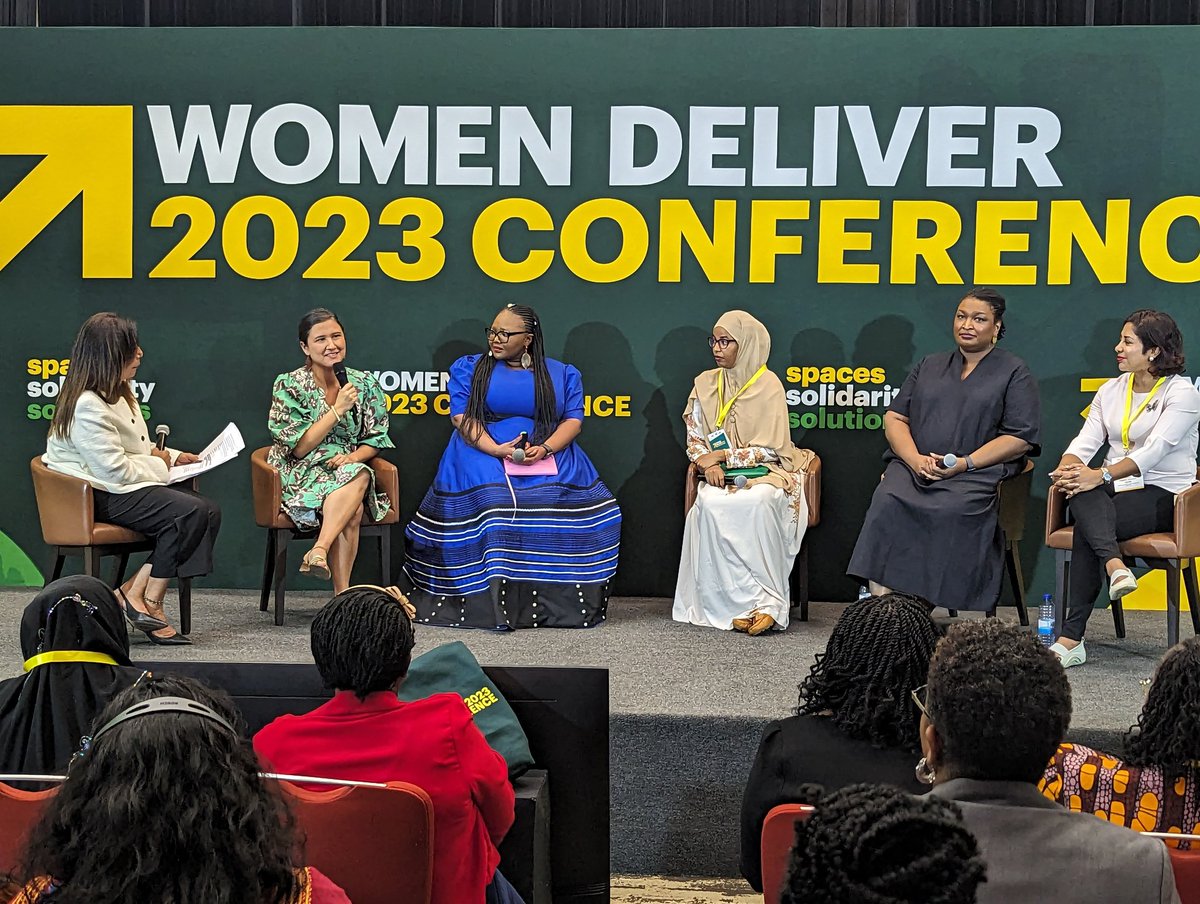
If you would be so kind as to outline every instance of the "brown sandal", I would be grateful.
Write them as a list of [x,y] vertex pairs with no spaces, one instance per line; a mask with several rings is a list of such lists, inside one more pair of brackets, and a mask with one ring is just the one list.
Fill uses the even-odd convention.
[[753,622],[746,632],[751,636],[758,636],[772,629],[776,624],[775,620],[769,615],[765,613],[759,613],[755,615]]
[[326,581],[331,580],[331,573],[327,561],[326,551],[321,547],[314,545],[303,558],[299,572]]
[[746,617],[748,618],[734,618],[731,623],[732,631],[747,633],[753,622],[753,618]]

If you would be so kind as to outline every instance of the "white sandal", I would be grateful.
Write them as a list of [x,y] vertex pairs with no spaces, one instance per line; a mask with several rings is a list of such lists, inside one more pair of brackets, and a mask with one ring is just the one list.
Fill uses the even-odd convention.
[[1129,569],[1119,569],[1110,576],[1109,593],[1110,600],[1118,600],[1137,589],[1137,579]]
[[1084,644],[1081,640],[1078,645],[1073,648],[1069,649],[1060,643],[1056,642],[1048,648],[1059,657],[1062,668],[1068,668],[1086,663],[1087,657]]

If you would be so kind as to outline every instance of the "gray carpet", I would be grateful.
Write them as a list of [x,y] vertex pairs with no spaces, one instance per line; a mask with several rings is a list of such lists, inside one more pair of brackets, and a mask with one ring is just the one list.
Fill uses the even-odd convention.
[[[756,638],[671,622],[669,601],[660,599],[614,599],[607,624],[581,631],[532,630],[504,633],[425,628],[417,631],[417,653],[452,639],[463,640],[483,663],[502,665],[573,665],[610,668],[613,714],[653,713],[680,716],[744,716],[778,718],[795,705],[795,687],[822,646],[843,605],[813,603],[809,623],[794,622],[788,632]],[[289,592],[287,625],[275,628],[269,614],[258,611],[257,593],[211,590],[200,587],[193,606],[193,647],[155,649],[140,633],[131,638],[135,658],[247,661],[308,661],[308,625],[325,598],[317,593]],[[1142,697],[1138,679],[1148,677],[1165,647],[1165,614],[1148,612],[1127,612],[1128,638],[1116,641],[1108,612],[1096,612],[1088,639],[1089,664],[1068,672],[1074,692],[1074,729],[1123,731],[1136,716]],[[0,674],[16,674],[20,667],[18,628],[20,612],[32,597],[30,590],[0,590]],[[1014,610],[1004,609],[1001,618],[1015,622]],[[168,602],[168,613],[175,618],[173,601]],[[1191,634],[1184,614],[1184,635]]]
[[[787,715],[796,701],[796,689],[843,607],[839,604],[813,604],[809,623],[794,623],[787,632],[757,638],[672,623],[669,601],[660,599],[614,599],[606,625],[579,631],[530,630],[506,634],[428,628],[417,631],[417,653],[449,640],[463,640],[484,664],[515,665],[601,666],[610,669],[612,781],[612,865],[614,872],[633,875],[726,876],[737,875],[737,821],[741,790],[764,722]],[[1165,647],[1165,614],[1127,612],[1128,638],[1117,642],[1108,612],[1097,612],[1088,638],[1089,664],[1070,671],[1075,711],[1071,736],[1081,741],[1112,745],[1135,719],[1143,698],[1139,680],[1149,676]],[[308,625],[325,598],[319,593],[289,592],[287,625],[276,629],[269,613],[260,613],[255,592],[196,589],[193,610],[193,647],[153,647],[140,633],[132,639],[134,658],[240,661],[309,661]],[[0,675],[20,672],[18,626],[20,611],[33,595],[28,591],[0,590]],[[1008,608],[1000,617],[1015,622],[1015,612]]]

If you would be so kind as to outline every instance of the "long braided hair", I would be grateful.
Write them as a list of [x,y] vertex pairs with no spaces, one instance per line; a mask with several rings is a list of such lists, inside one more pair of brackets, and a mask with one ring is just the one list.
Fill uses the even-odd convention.
[[[544,442],[558,426],[557,403],[554,387],[547,368],[543,336],[539,317],[534,309],[526,305],[508,304],[505,309],[521,318],[531,338],[529,352],[534,379],[535,425],[530,441],[534,445]],[[496,361],[490,354],[484,354],[478,360],[472,375],[466,411],[460,429],[464,438],[474,445],[486,429],[487,424],[497,419],[487,406],[487,397]]]
[[311,627],[311,648],[315,663],[326,685],[336,690],[352,690],[361,701],[370,693],[390,689],[407,674],[415,641],[414,625],[400,602],[384,591],[375,587],[361,586],[350,588],[334,596],[314,617]]
[[915,796],[889,786],[861,784],[846,787],[815,802],[815,811],[808,819],[797,823],[796,838],[780,904],[974,904],[978,885],[985,880],[986,868],[975,839],[962,823],[961,812],[953,802],[930,796]]
[[891,593],[878,597],[871,597],[848,605],[834,627],[824,652],[818,655],[807,677],[799,686],[798,715],[831,714],[834,724],[848,737],[867,741],[879,748],[919,749],[919,712],[909,692],[925,683],[929,663],[941,633],[923,602],[903,594]]
[[1200,709],[1200,638],[1189,638],[1168,651],[1158,667],[1136,726],[1132,726],[1125,739],[1126,762],[1139,767],[1156,766],[1162,768],[1168,781],[1189,776],[1200,776],[1200,721],[1196,717]]

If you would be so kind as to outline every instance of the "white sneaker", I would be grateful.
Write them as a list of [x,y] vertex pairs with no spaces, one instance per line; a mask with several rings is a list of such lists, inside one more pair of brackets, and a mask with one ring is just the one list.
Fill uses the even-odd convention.
[[1132,572],[1127,569],[1121,569],[1113,573],[1110,579],[1109,594],[1110,600],[1118,600],[1137,589],[1137,581]]
[[1075,648],[1068,649],[1060,643],[1054,643],[1048,648],[1058,656],[1063,667],[1068,668],[1086,663],[1087,659],[1084,643],[1081,641]]

